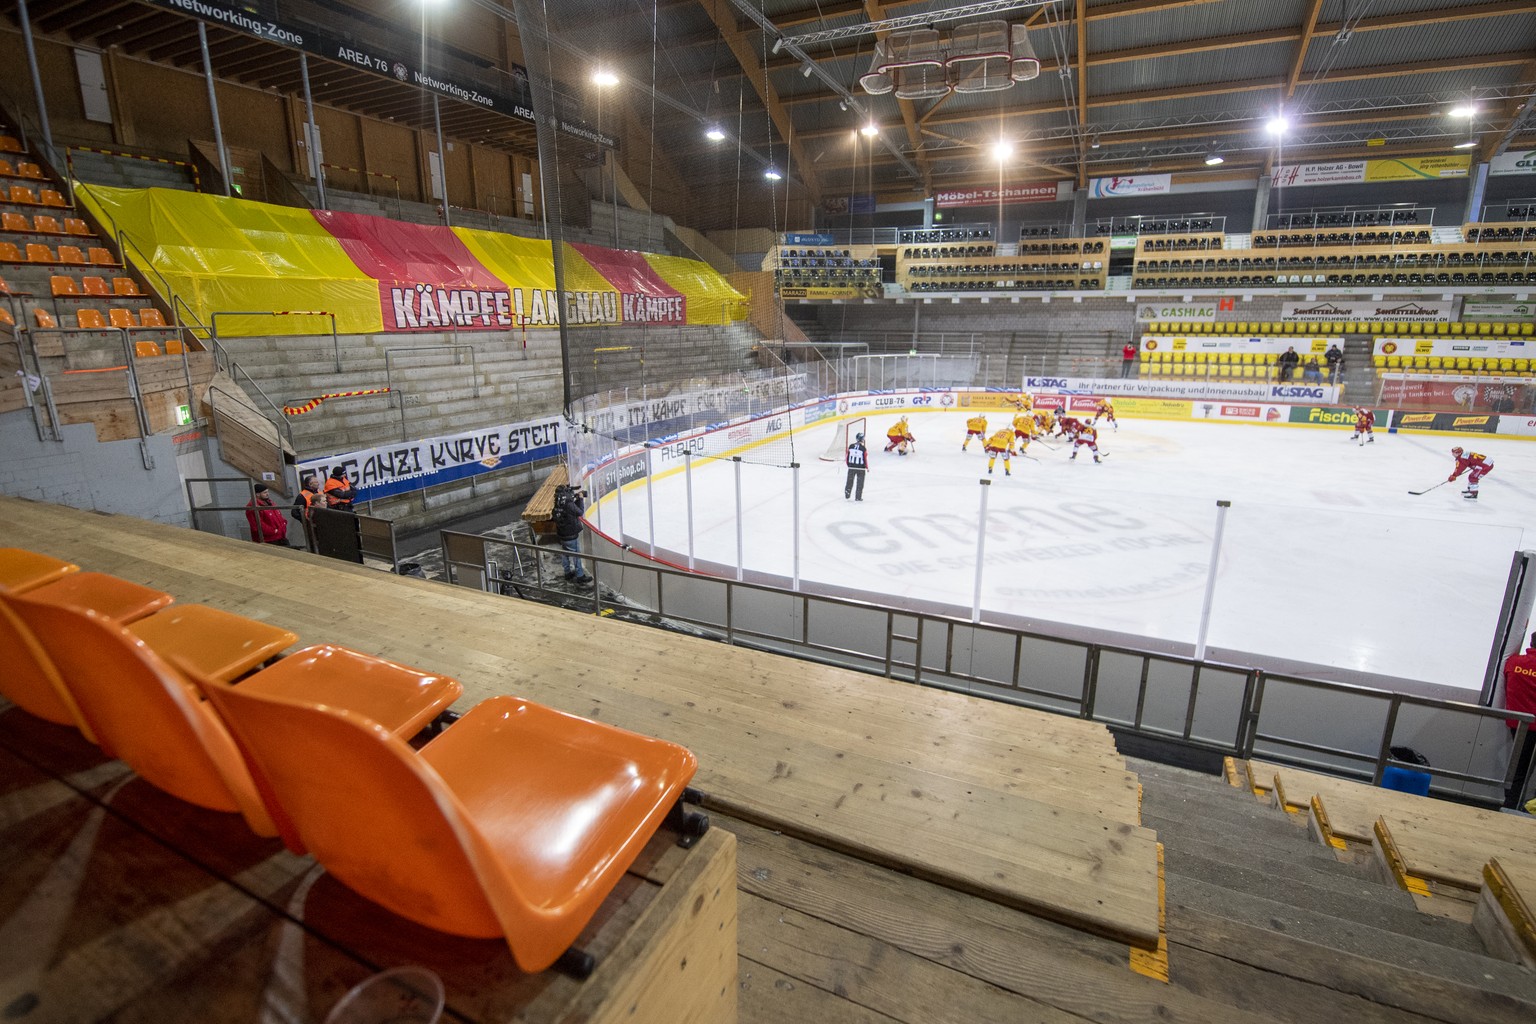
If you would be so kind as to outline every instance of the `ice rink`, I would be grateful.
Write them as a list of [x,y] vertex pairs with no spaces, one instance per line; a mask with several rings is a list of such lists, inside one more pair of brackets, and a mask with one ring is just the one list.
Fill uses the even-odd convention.
[[[1350,430],[1128,419],[1099,434],[1104,463],[1068,459],[1070,447],[1059,439],[1036,443],[1005,478],[1000,459],[987,489],[986,458],[975,441],[962,453],[965,412],[911,413],[917,450],[907,458],[880,452],[893,414],[868,419],[872,463],[863,503],[843,499],[844,466],[818,459],[838,426],[819,424],[794,436],[795,457],[800,461],[800,576],[805,583],[868,591],[881,603],[945,605],[968,616],[975,591],[981,492],[988,491],[980,596],[983,621],[1004,616],[1045,632],[1075,625],[1190,645],[1195,642],[1220,499],[1229,501],[1208,640],[1211,658],[1237,658],[1241,653],[1476,690],[1480,688],[1513,551],[1536,541],[1526,533],[1536,519],[1536,443],[1482,436],[1395,435],[1379,430],[1374,445],[1350,443]],[[744,461],[741,465],[742,562],[749,570],[791,575],[794,523],[790,470]],[[694,557],[731,566],[737,563],[737,499],[732,462],[697,458],[692,468]],[[655,507],[655,542],[662,557],[684,561],[688,550],[687,480],[677,473],[628,485],[623,496],[623,533],[641,551],[651,539],[647,505]],[[1461,480],[1416,497],[1408,494],[1446,479],[1453,444],[1483,452],[1495,465],[1475,503],[1461,497]],[[617,533],[619,509],[612,494],[594,512],[600,530]],[[993,430],[1010,417],[989,413]]]

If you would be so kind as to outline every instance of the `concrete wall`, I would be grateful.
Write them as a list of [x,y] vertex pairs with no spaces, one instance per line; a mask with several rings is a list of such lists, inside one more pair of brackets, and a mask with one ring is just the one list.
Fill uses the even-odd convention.
[[115,513],[177,525],[188,525],[185,492],[178,456],[189,456],[201,449],[202,435],[177,442],[171,435],[154,435],[146,441],[154,468],[145,470],[138,439],[100,443],[91,424],[64,425],[62,442],[38,440],[31,411],[23,409],[0,416],[0,494],[84,509]]

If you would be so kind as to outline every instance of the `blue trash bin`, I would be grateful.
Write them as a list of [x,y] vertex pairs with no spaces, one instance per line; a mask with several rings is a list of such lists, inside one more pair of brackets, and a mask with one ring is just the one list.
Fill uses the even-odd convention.
[[1428,796],[1432,777],[1428,773],[1392,766],[1384,769],[1380,787],[1422,796]]

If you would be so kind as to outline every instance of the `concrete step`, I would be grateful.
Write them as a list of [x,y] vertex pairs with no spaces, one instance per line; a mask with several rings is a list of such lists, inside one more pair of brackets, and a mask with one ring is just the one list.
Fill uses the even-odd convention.
[[1243,859],[1225,846],[1221,858],[1209,858],[1165,847],[1169,899],[1176,898],[1188,881],[1215,886],[1243,896],[1255,897],[1293,908],[1347,921],[1368,923],[1371,928],[1480,956],[1486,952],[1480,940],[1468,924],[1419,911],[1407,893],[1392,886],[1361,880],[1354,881],[1352,889],[1341,885],[1336,877],[1320,873],[1310,879],[1272,873],[1253,864],[1239,864],[1228,861]]
[[1276,932],[1402,969],[1458,982],[1474,977],[1483,985],[1525,1000],[1536,1000],[1536,975],[1515,965],[1480,954],[1280,902],[1240,893],[1208,881],[1181,877],[1169,882],[1167,896],[1170,909],[1185,907],[1259,929]]

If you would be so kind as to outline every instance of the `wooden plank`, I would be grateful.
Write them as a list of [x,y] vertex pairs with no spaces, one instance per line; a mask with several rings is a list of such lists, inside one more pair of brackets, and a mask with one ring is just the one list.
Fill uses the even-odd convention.
[[[470,702],[496,692],[515,692],[550,705],[686,744],[701,757],[700,785],[715,806],[987,897],[1153,949],[1158,939],[1155,836],[1129,822],[1034,800],[1001,753],[1038,724],[1040,713],[937,691],[906,687],[841,670],[464,590],[361,570],[295,553],[278,572],[269,556],[251,546],[153,524],[7,500],[0,508],[12,541],[177,594],[273,622],[302,623],[305,641],[325,639],[453,675],[463,682]],[[907,706],[905,733],[881,732],[881,742],[858,740],[857,718],[873,707]],[[994,761],[978,768],[966,762],[972,732],[997,746]],[[822,700],[840,704],[832,715]]]
[[1011,1021],[1024,1019],[1041,1024],[1081,1024],[1084,1018],[990,984],[951,968],[894,947],[882,941],[745,892],[741,897],[742,932],[751,936],[751,955],[798,981],[898,1020],[915,1024],[974,1024],[978,1021]]
[[1472,922],[1474,928],[1490,952],[1526,967],[1536,969],[1536,857],[1525,855],[1518,857],[1492,859],[1483,869],[1484,881]]
[[1491,858],[1508,858],[1512,863],[1530,855],[1536,830],[1532,830],[1530,839],[1516,840],[1499,833],[1466,830],[1457,822],[1427,819],[1421,815],[1409,819],[1391,812],[1381,815],[1378,827],[1385,828],[1410,874],[1474,892],[1483,886],[1483,867]]
[[896,1019],[858,1005],[835,994],[799,981],[743,954],[739,966],[739,1011],[742,1024],[781,1024],[798,1021],[820,1024],[897,1024]]

